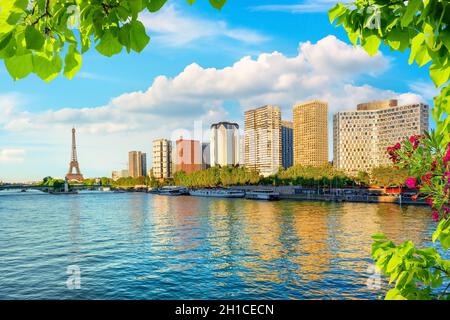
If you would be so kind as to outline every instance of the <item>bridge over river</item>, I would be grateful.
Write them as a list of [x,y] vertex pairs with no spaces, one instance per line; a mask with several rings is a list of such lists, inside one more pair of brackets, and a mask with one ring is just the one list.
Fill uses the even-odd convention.
[[[65,188],[60,186],[55,187],[43,185],[35,184],[2,184],[4,185],[0,185],[0,191],[5,190],[39,190],[43,191],[54,190],[59,190]],[[70,189],[75,190],[99,190],[103,188],[110,188],[110,186],[92,185],[94,186],[82,185],[70,185]]]

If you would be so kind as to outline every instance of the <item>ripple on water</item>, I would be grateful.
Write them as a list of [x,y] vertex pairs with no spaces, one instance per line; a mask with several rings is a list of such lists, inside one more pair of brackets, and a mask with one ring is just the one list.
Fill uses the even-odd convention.
[[[46,194],[2,194],[0,200],[0,299],[283,299],[360,299],[375,298],[381,293],[370,291],[366,286],[368,266],[372,263],[370,257],[371,234],[382,231],[395,241],[410,239],[420,245],[427,245],[434,226],[425,207],[403,207],[387,204],[320,203],[284,201],[268,203],[245,200],[207,199],[191,197],[166,197],[143,194],[121,194],[105,193],[81,194],[75,197],[53,197]],[[81,290],[67,290],[67,267],[71,265],[78,265],[81,271]]]

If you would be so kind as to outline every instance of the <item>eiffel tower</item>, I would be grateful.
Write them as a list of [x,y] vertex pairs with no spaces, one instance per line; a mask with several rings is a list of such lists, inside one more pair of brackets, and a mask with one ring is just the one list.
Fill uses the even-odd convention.
[[[75,135],[76,131],[74,127],[72,130],[72,146],[71,161],[69,166],[69,170],[66,176],[66,179],[70,181],[71,180],[82,181],[84,180],[83,176],[80,171],[78,162],[77,158],[76,143]],[[74,175],[73,171],[75,169],[76,173]]]

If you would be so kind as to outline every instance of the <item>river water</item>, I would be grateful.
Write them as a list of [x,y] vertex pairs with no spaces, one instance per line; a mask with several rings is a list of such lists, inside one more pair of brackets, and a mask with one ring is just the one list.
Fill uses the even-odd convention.
[[241,199],[217,199],[190,197],[171,197],[138,193],[120,193],[96,192],[67,196],[31,192],[23,193],[2,191],[0,195],[0,299],[375,299],[386,291],[386,283],[381,280],[381,287],[367,285],[368,277],[377,277],[372,272],[370,255],[371,235],[381,231],[396,241],[410,239],[420,246],[428,245],[435,226],[426,207],[400,206],[393,204],[323,203],[289,201],[263,202]]

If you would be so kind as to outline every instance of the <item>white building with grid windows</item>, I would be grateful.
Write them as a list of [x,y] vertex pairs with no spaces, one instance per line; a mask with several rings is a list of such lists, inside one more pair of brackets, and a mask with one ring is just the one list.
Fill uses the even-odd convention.
[[375,101],[367,103],[359,104],[356,111],[339,112],[333,116],[333,146],[334,164],[337,169],[352,174],[356,174],[361,171],[369,172],[372,168],[390,164],[386,151],[387,147],[399,142],[404,139],[416,134],[421,134],[428,129],[429,123],[429,106],[423,103],[418,103],[399,106],[397,100],[388,100],[386,101]]

